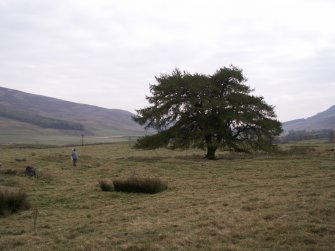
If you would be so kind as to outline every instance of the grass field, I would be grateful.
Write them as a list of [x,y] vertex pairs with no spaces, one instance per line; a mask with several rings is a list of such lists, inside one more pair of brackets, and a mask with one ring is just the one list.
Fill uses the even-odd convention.
[[[10,128],[0,128],[0,140],[1,144],[40,144],[53,145],[57,146],[78,144],[78,145],[82,143],[82,138],[80,134],[76,135],[66,134],[54,129],[46,129],[42,128],[34,129]],[[124,133],[112,130],[101,130],[93,132],[97,135],[84,135],[84,144],[107,143],[123,142],[135,139],[139,136],[126,136],[132,134],[128,133]]]
[[108,143],[123,142],[132,140],[136,140],[139,136],[143,136],[144,132],[137,132],[116,130],[109,128],[102,129],[88,128],[88,132],[60,130],[48,128],[43,128],[26,123],[6,119],[0,116],[0,144],[34,144],[38,145],[40,144],[60,146],[69,145],[78,145],[82,143],[82,138],[81,134],[84,134],[84,144]]
[[[334,250],[335,240],[335,144],[309,143],[296,146],[284,145],[285,153],[269,155],[251,155],[220,153],[221,160],[207,161],[202,159],[203,151],[172,151],[163,149],[152,151],[133,150],[128,143],[77,147],[80,157],[77,169],[71,167],[70,148],[31,149],[27,148],[0,148],[0,189],[21,189],[25,191],[33,208],[38,208],[37,228],[35,233],[31,210],[20,212],[0,219],[0,250]],[[103,179],[125,178],[132,176],[157,177],[168,183],[168,189],[155,195],[109,192],[102,192],[99,187],[99,181]],[[38,179],[26,177],[23,173],[26,165],[35,165],[42,174]],[[27,162],[15,162],[16,157],[25,157]],[[10,173],[8,169],[18,171]]]

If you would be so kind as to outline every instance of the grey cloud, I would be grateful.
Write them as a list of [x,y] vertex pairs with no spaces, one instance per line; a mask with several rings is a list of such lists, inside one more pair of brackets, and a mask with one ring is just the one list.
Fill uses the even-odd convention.
[[[322,106],[333,105],[334,101],[329,97],[334,91],[334,80],[331,69],[334,64],[334,32],[329,24],[328,31],[324,26],[330,21],[334,21],[332,16],[326,14],[318,20],[321,12],[335,4],[329,0],[320,2],[311,17],[311,22],[306,19],[315,5],[316,1],[298,1],[290,10],[285,8],[292,5],[291,0],[277,3],[278,10],[274,8],[266,1],[257,0],[251,4],[249,1],[231,2],[225,4],[221,1],[200,2],[188,1],[105,1],[87,1],[3,0],[0,4],[0,33],[2,38],[0,42],[0,85],[7,87],[106,107],[133,110],[146,105],[145,97],[149,89],[148,84],[153,82],[155,76],[161,73],[169,73],[176,67],[193,72],[200,72],[210,74],[220,67],[232,64],[242,68],[249,80],[248,84],[256,89],[256,93],[265,97],[267,101],[277,106],[278,114],[283,121],[313,112],[309,105],[322,98]],[[297,110],[295,102],[300,102],[309,108]],[[242,3],[243,7],[236,11],[236,6]],[[303,26],[305,20],[312,26]],[[322,109],[315,104],[315,109]],[[298,5],[307,2],[302,7]]]

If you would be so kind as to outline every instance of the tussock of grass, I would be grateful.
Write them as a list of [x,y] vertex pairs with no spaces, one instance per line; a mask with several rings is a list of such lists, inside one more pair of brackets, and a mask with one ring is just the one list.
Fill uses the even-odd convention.
[[168,186],[158,178],[147,178],[135,177],[131,177],[123,180],[119,179],[113,180],[114,187],[115,191],[122,192],[147,193],[152,194],[160,192],[166,190]]
[[100,180],[99,183],[99,185],[102,191],[112,191],[114,190],[113,183],[109,182],[105,180]]
[[5,216],[16,212],[22,210],[26,210],[30,208],[30,204],[27,199],[27,194],[22,191],[21,191],[0,190],[0,215]]
[[12,175],[16,175],[17,173],[17,171],[13,169],[9,169],[7,168],[5,169],[0,169],[0,174]]

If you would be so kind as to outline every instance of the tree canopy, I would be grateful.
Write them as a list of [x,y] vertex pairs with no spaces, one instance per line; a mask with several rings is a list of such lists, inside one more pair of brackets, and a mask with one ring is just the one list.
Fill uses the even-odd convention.
[[137,142],[136,147],[141,148],[153,149],[158,147],[187,148],[191,147],[207,149],[206,159],[215,159],[215,152],[219,148],[241,151],[266,150],[272,149],[274,137],[282,132],[281,124],[276,118],[273,106],[267,104],[263,97],[251,95],[252,89],[245,84],[246,80],[241,69],[233,66],[218,69],[213,75],[193,74],[176,69],[170,74],[162,74],[155,78],[157,83],[149,86],[152,96],[145,97],[151,106],[138,110],[134,120],[147,128],[154,128],[157,133],[142,137]]

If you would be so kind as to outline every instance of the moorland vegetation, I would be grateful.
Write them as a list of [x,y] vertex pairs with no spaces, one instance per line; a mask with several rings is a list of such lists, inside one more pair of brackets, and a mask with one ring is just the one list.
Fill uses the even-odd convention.
[[[130,143],[111,144],[77,147],[80,156],[77,168],[73,169],[69,155],[71,147],[39,148],[17,148],[1,146],[0,153],[0,191],[20,191],[24,193],[31,209],[26,208],[0,217],[0,250],[215,250],[332,250],[335,239],[335,164],[335,144],[311,141],[293,145],[287,144],[280,146],[280,153],[256,153],[252,154],[217,151],[217,161],[209,161],[203,158],[204,153],[200,150],[186,150],[182,151],[159,149],[150,151],[133,149]],[[158,178],[168,184],[168,188],[160,193],[150,194],[141,193],[103,192],[98,181],[126,180],[131,177]],[[36,166],[39,172],[45,174],[40,177],[28,177],[23,174],[26,165]],[[18,157],[23,157],[27,160],[23,162],[14,161]]]

